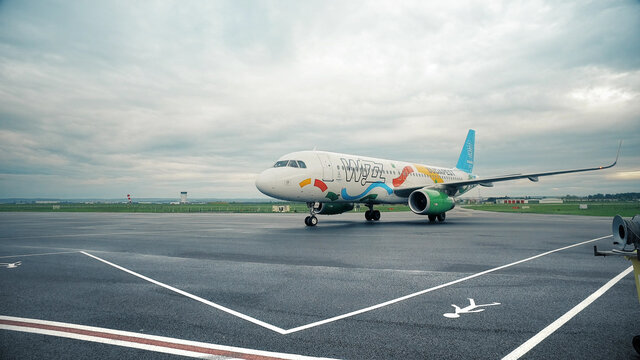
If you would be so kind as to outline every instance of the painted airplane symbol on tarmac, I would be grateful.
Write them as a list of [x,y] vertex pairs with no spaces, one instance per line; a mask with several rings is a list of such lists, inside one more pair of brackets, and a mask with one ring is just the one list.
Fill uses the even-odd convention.
[[21,265],[22,262],[20,261],[13,263],[0,263],[0,267],[4,267],[9,269],[14,268],[15,268]]
[[460,314],[471,313],[475,313],[484,311],[486,309],[478,309],[481,307],[500,305],[501,304],[496,302],[489,304],[482,304],[476,305],[474,299],[468,298],[470,305],[462,308],[454,304],[450,305],[454,307],[455,311],[454,313],[447,313],[443,314],[444,317],[451,318],[459,318]]

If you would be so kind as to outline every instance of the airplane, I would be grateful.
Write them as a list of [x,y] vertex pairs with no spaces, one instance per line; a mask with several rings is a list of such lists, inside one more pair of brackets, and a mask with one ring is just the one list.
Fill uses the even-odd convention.
[[364,214],[366,221],[379,221],[381,216],[379,210],[374,210],[374,205],[385,204],[408,204],[411,211],[419,215],[426,215],[430,222],[444,222],[448,211],[455,207],[455,198],[478,186],[492,187],[493,183],[521,179],[537,182],[540,177],[563,174],[607,169],[617,165],[621,142],[615,160],[611,165],[587,168],[494,176],[482,178],[473,173],[475,141],[475,130],[469,129],[456,166],[452,168],[446,168],[407,162],[321,151],[300,151],[287,154],[278,159],[272,167],[265,170],[258,175],[255,182],[257,189],[268,196],[282,200],[307,203],[310,215],[305,218],[305,226],[316,226],[318,222],[316,215],[331,215],[340,214],[354,209],[356,203],[364,204],[368,209]]

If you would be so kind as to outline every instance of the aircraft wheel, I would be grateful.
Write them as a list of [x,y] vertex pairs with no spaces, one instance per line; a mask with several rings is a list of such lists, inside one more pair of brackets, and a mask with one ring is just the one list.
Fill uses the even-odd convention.
[[365,213],[365,218],[367,221],[371,221],[372,219],[372,214],[370,210],[367,210]]
[[317,225],[318,221],[317,217],[313,216],[307,216],[304,221],[306,226],[313,226]]
[[635,336],[632,341],[633,346],[637,353],[640,354],[640,335],[636,336]]
[[440,214],[437,215],[437,220],[440,222],[444,222],[446,217],[446,214],[444,213]]
[[429,222],[433,223],[434,222],[436,221],[436,215],[428,215]]
[[379,210],[374,210],[371,215],[371,219],[375,221],[379,221],[381,216],[381,214]]

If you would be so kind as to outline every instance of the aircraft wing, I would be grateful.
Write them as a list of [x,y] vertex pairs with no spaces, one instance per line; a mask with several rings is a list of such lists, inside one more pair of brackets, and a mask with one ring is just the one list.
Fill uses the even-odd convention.
[[[495,176],[465,180],[435,184],[426,187],[429,188],[443,191],[453,196],[461,187],[474,185],[478,185],[488,187],[492,187],[493,183],[521,179],[528,179],[534,182],[538,181],[540,177],[563,174],[601,170],[610,168],[616,165],[619,156],[620,148],[622,143],[620,143],[615,161],[611,165],[586,168],[561,170],[521,174],[515,174]],[[413,191],[424,188],[424,186],[417,186],[419,187],[403,188],[394,190],[395,194],[402,197],[408,197]]]

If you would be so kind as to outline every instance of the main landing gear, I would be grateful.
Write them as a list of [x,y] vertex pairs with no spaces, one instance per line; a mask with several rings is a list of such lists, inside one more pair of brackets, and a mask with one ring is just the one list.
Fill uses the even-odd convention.
[[381,216],[381,215],[380,211],[376,210],[373,209],[373,204],[366,204],[366,206],[370,209],[365,212],[365,219],[368,221],[379,221]]
[[429,221],[433,223],[434,222],[437,220],[440,222],[444,222],[446,217],[446,213],[440,213],[442,214],[434,215],[428,215],[428,217]]
[[309,209],[310,213],[310,216],[307,216],[304,221],[306,226],[316,226],[318,222],[318,220],[316,216],[315,215],[315,203],[313,202],[308,202],[307,205]]

